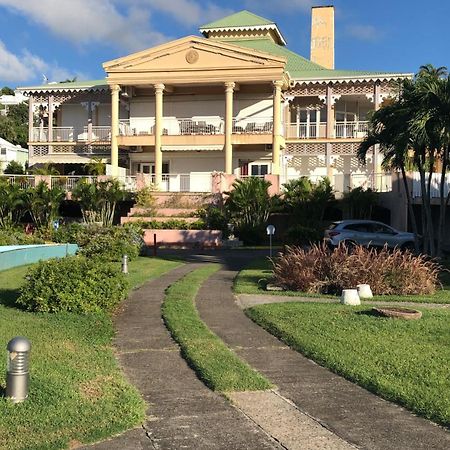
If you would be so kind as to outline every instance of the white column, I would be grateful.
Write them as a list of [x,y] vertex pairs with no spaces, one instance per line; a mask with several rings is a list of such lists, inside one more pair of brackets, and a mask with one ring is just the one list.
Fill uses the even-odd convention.
[[310,124],[311,126],[310,117],[310,111],[308,108],[306,111],[306,137],[309,138],[310,138]]
[[272,149],[272,175],[280,175],[280,162],[281,140],[282,136],[281,129],[281,91],[283,84],[282,80],[278,80],[273,82],[274,87],[273,98],[273,126]]
[[28,132],[29,136],[28,137],[28,141],[30,142],[34,141],[33,131],[34,123],[34,97],[31,95],[28,102],[29,114],[28,120],[29,120],[28,128]]
[[[375,174],[382,173],[381,161],[381,157],[379,151],[379,144],[375,144],[373,148],[373,166],[374,178],[376,178]],[[374,86],[374,108],[376,112],[380,107],[380,96],[381,90],[379,82],[376,82]],[[378,184],[375,180],[375,186],[378,187],[377,184]]]
[[111,88],[111,156],[112,176],[117,177],[119,172],[118,165],[118,146],[119,124],[119,99],[120,85],[112,85]]
[[52,142],[54,141],[53,134],[53,95],[50,95],[48,99],[48,142]]
[[317,108],[316,113],[316,138],[320,138],[320,130],[321,116],[321,112],[319,108]]
[[225,153],[225,174],[233,174],[232,159],[233,159],[232,138],[233,116],[233,95],[235,86],[235,82],[225,82],[225,91],[226,95],[225,102],[225,143],[224,147]]
[[326,137],[329,138],[333,138],[334,136],[334,115],[332,95],[332,86],[327,84],[326,95],[327,116],[326,133]]
[[162,182],[162,145],[163,115],[163,92],[165,87],[164,84],[157,84],[154,86],[155,90],[155,184],[158,188]]

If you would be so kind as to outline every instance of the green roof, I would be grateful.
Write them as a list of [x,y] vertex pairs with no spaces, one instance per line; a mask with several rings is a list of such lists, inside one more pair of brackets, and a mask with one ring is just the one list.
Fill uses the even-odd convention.
[[200,27],[201,30],[206,29],[224,28],[235,27],[248,27],[255,26],[274,25],[274,22],[252,13],[246,10],[243,10],[215,21],[207,24]]
[[223,41],[232,44],[272,54],[273,55],[287,57],[286,69],[292,78],[315,78],[352,77],[374,76],[384,74],[388,72],[377,72],[350,70],[337,70],[327,69],[303,57],[283,46],[277,44],[270,39],[266,38],[244,39],[239,40],[233,39],[225,39],[224,37]]

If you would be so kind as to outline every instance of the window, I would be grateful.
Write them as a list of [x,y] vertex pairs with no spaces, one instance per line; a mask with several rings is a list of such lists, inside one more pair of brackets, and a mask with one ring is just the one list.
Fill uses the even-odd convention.
[[254,176],[263,176],[267,174],[268,174],[268,164],[254,164],[256,165],[251,165],[251,175]]
[[7,149],[4,147],[2,147],[0,151],[1,156],[2,155],[6,155]]

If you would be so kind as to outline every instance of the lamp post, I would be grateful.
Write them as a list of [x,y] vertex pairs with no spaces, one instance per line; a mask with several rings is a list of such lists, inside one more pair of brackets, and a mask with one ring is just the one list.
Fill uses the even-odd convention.
[[7,363],[6,397],[11,399],[13,403],[19,403],[24,401],[28,396],[29,372],[29,356],[31,348],[31,344],[28,339],[19,336],[12,339],[7,345],[8,354]]
[[122,273],[127,274],[128,274],[128,257],[127,255],[123,255],[122,262]]
[[270,254],[270,258],[272,258],[272,237],[275,233],[275,226],[273,225],[268,225],[266,228],[267,235],[269,235],[269,240]]

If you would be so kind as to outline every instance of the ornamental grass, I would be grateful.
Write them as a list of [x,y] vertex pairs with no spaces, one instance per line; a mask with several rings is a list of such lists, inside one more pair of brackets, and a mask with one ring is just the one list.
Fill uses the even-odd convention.
[[374,295],[419,295],[434,294],[439,283],[438,278],[441,267],[424,255],[415,255],[408,251],[387,248],[377,249],[360,246],[347,247],[343,244],[331,251],[325,244],[313,245],[307,249],[290,246],[273,261],[274,278],[275,284],[287,290],[311,293],[330,294],[340,294],[343,289],[355,288],[359,284],[369,284]]

